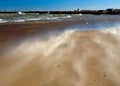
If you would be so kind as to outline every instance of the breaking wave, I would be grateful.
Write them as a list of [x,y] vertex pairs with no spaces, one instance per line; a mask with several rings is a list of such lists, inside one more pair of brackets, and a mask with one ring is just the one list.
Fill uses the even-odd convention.
[[[15,17],[10,15],[11,14],[7,15],[7,17],[3,19],[0,19],[0,23],[4,23],[15,22],[21,22],[34,21],[44,21],[42,20],[46,21],[59,20],[68,19],[73,17],[70,15],[61,15],[63,14],[59,15],[55,15],[47,14],[42,15],[34,14],[24,14],[20,12],[17,13],[19,14],[15,14],[14,13]],[[4,16],[5,16],[5,15],[4,14]]]
[[0,19],[0,23],[5,23],[8,22],[2,19]]

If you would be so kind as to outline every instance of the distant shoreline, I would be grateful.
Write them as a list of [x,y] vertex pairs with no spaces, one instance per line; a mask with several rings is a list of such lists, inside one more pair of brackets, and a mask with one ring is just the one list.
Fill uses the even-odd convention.
[[49,14],[88,14],[99,15],[103,14],[101,15],[107,15],[105,14],[110,15],[120,15],[120,9],[113,9],[99,10],[82,10],[76,9],[78,10],[68,11],[9,11],[3,10],[5,11],[0,11],[0,14],[12,14],[20,12],[25,13],[35,13],[44,14],[48,13]]

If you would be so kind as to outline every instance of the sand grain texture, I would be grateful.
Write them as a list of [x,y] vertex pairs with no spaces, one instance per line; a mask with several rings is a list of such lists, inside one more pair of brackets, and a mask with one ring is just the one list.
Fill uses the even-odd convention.
[[[111,30],[113,31],[106,30],[86,31],[80,31],[68,30],[57,36],[52,36],[49,38],[45,40],[40,39],[38,34],[36,39],[33,38],[29,39],[27,38],[32,37],[28,35],[26,39],[21,42],[17,44],[14,42],[15,46],[15,47],[11,49],[6,52],[6,49],[10,48],[9,47],[5,48],[5,44],[8,43],[7,47],[8,46],[12,46],[8,44],[10,43],[10,44],[16,40],[8,41],[8,39],[2,39],[2,35],[0,35],[1,39],[0,47],[3,46],[3,50],[1,48],[0,50],[3,51],[4,50],[4,53],[0,55],[0,86],[120,86],[120,47],[119,30],[115,29]],[[11,35],[5,36],[3,34],[4,38],[8,38],[12,36],[9,36]],[[17,35],[19,39],[19,40],[24,38],[18,36],[18,33]],[[10,39],[14,39],[14,37]]]

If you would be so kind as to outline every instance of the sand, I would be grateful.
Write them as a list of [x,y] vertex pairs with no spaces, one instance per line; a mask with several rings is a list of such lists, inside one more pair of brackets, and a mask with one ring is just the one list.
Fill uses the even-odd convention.
[[120,45],[120,41],[119,37],[120,35],[120,31],[118,27],[118,29],[104,30],[84,31],[66,30],[62,33],[56,36],[49,36],[43,40],[44,36],[41,40],[41,34],[44,32],[52,31],[54,30],[68,27],[68,23],[65,24],[61,23],[50,23],[44,24],[38,23],[34,23],[32,24],[13,24],[1,25],[0,28],[0,82],[0,86],[120,86],[120,48],[119,50]]

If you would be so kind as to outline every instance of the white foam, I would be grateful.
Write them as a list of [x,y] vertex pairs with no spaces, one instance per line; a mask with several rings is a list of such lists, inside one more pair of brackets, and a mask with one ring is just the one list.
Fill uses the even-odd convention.
[[25,22],[25,20],[24,19],[21,19],[17,20],[12,21],[14,22]]
[[1,18],[0,21],[1,24],[3,22]]
[[17,13],[20,15],[24,14],[25,13],[19,12]]
[[26,19],[26,21],[36,21],[45,19],[46,20],[54,20],[60,18],[58,17],[50,17],[46,18],[34,18]]
[[84,14],[79,14],[77,15],[82,16]]
[[1,19],[0,19],[1,22],[3,20]]
[[25,20],[29,21],[35,21],[43,19],[41,18],[32,18],[28,19]]
[[61,18],[71,18],[73,16],[68,15],[64,17]]
[[8,22],[2,19],[0,19],[0,23],[5,23]]
[[73,16],[67,15],[67,18],[71,18]]
[[45,19],[49,20],[54,20],[59,18],[57,17],[50,17]]

